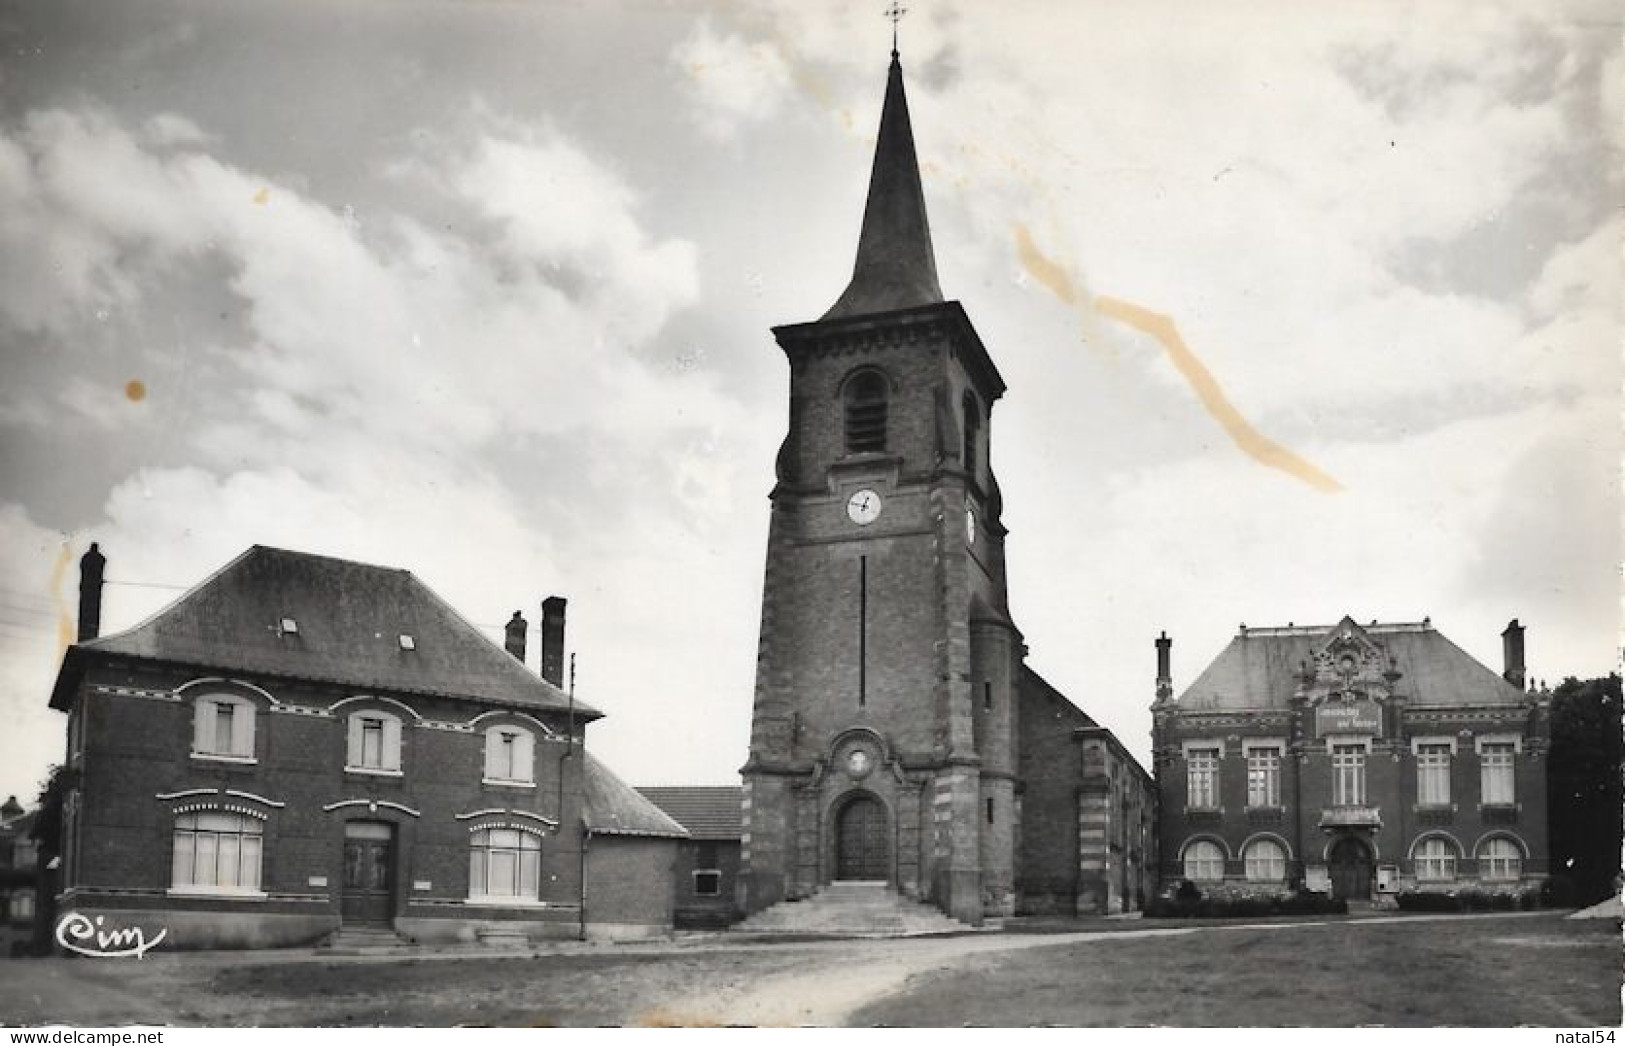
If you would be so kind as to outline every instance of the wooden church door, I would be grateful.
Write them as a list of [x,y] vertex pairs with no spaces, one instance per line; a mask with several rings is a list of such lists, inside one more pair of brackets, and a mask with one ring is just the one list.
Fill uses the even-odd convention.
[[847,803],[838,814],[836,829],[836,879],[853,880],[890,880],[887,816],[883,805],[872,796],[860,796]]

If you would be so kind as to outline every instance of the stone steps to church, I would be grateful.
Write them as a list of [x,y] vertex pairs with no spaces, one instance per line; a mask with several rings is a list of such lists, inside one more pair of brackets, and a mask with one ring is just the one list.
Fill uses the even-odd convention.
[[754,914],[734,927],[733,933],[772,935],[897,936],[961,932],[969,928],[932,907],[904,898],[884,882],[836,881],[811,897],[802,900],[781,902]]

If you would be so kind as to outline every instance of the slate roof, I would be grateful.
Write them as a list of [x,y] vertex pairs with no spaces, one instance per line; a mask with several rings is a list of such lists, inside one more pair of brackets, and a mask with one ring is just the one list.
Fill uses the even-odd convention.
[[[1023,698],[1044,699],[1058,726],[1064,725],[1073,728],[1095,728],[1100,725],[1090,716],[1031,668],[1022,664],[1019,685]],[[1029,702],[1025,704],[1022,710],[1024,716],[1034,715],[1038,710]]]
[[[524,666],[465,619],[409,571],[256,545],[148,620],[129,630],[70,646],[51,699],[51,707],[67,709],[85,663],[97,654],[189,665],[226,672],[318,681],[361,690],[430,695],[531,709],[564,710],[571,705],[567,694]],[[577,701],[573,708],[582,722],[602,717],[598,711]],[[414,650],[401,649],[402,634],[412,636]],[[296,632],[283,631],[283,618],[294,619]]]
[[822,318],[826,320],[888,311],[942,302],[915,148],[905,94],[901,67],[895,51],[891,61],[853,276],[846,290]]
[[677,786],[663,787],[639,786],[637,791],[686,828],[692,838],[699,840],[720,840],[739,841],[743,836],[742,809],[743,789],[739,786]]
[[[1339,625],[1245,628],[1179,697],[1178,707],[1189,710],[1286,708],[1296,688],[1301,666],[1328,644]],[[1412,706],[1517,705],[1525,701],[1524,693],[1465,652],[1426,622],[1418,623],[1377,623],[1357,627],[1363,634],[1393,659],[1400,674],[1396,691],[1406,697]]]
[[689,832],[638,791],[623,782],[600,761],[588,753],[585,761],[583,819],[591,834],[675,838],[689,838]]

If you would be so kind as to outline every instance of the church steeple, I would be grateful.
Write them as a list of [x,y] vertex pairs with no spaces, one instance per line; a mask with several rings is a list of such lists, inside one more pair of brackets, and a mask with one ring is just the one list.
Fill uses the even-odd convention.
[[898,54],[893,50],[864,216],[852,279],[839,299],[822,318],[827,320],[940,303],[944,300],[938,279]]

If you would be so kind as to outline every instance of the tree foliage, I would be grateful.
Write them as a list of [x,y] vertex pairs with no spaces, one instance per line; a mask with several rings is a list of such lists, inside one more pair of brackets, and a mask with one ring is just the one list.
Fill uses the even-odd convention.
[[1583,681],[1570,677],[1553,691],[1551,703],[1551,743],[1548,776],[1550,841],[1554,879],[1566,879],[1574,891],[1574,903],[1591,903],[1613,894],[1621,866],[1622,818],[1622,708],[1620,675]]

